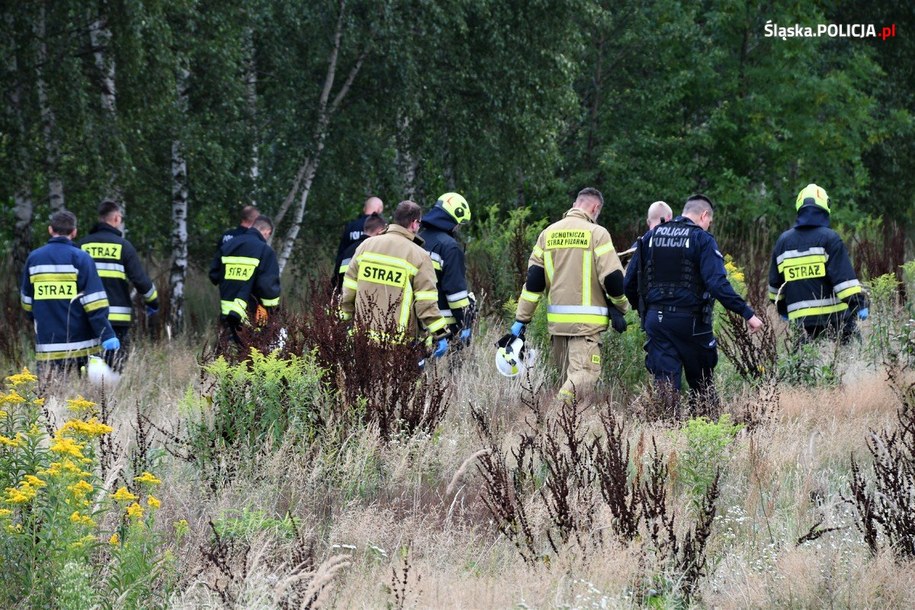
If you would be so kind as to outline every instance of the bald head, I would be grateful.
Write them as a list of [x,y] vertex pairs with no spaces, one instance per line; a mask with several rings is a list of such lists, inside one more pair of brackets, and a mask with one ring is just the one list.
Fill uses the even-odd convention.
[[363,214],[368,215],[377,214],[381,214],[383,211],[383,201],[379,198],[375,196],[370,196],[364,203],[363,210]]
[[648,228],[652,229],[663,222],[671,221],[672,215],[672,210],[668,204],[663,201],[656,201],[649,206],[647,217]]

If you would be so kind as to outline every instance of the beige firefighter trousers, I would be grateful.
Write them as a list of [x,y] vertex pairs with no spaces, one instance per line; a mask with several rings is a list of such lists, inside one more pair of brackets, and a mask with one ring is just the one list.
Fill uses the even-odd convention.
[[600,352],[601,348],[600,333],[587,336],[565,336],[555,335],[551,336],[551,357],[553,365],[557,367],[563,382],[559,392],[559,397],[564,400],[580,398],[591,392],[599,378],[601,370],[601,359]]

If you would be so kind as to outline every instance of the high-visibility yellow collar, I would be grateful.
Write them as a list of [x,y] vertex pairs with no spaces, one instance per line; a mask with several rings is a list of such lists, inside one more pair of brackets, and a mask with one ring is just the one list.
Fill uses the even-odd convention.
[[588,215],[583,209],[579,208],[572,208],[565,213],[564,216],[565,217],[571,216],[578,217],[592,223],[595,223],[595,220]]
[[423,245],[424,241],[421,237],[411,232],[407,229],[399,225],[391,223],[388,227],[386,233],[390,233],[399,235],[421,246]]

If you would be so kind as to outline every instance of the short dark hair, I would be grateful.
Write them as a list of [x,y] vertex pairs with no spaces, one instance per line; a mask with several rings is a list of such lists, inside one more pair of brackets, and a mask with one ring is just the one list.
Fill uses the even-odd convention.
[[260,215],[260,213],[256,206],[251,205],[247,205],[242,208],[241,213],[241,218],[243,222],[254,222]]
[[412,201],[406,200],[400,202],[395,209],[393,216],[393,222],[405,228],[409,228],[410,224],[415,221],[421,219],[422,215],[422,209],[418,204]]
[[112,213],[122,213],[122,208],[117,202],[110,200],[103,200],[98,207],[98,217],[102,220],[107,219]]
[[272,232],[274,229],[274,225],[272,221],[268,216],[260,215],[255,218],[251,227],[258,230],[264,229],[268,229]]
[[363,232],[367,234],[372,233],[384,228],[387,224],[384,218],[379,214],[375,213],[368,216],[365,221]]
[[604,204],[604,200],[601,192],[597,189],[593,187],[586,187],[579,191],[577,195],[576,200],[577,201],[584,197],[596,198],[602,206]]
[[65,210],[60,210],[50,215],[50,226],[53,233],[60,236],[69,236],[77,228],[77,221],[76,217],[72,212]]
[[705,211],[714,214],[714,205],[711,199],[703,194],[694,194],[689,196],[684,205],[683,212],[684,215],[688,213],[696,213],[700,214]]

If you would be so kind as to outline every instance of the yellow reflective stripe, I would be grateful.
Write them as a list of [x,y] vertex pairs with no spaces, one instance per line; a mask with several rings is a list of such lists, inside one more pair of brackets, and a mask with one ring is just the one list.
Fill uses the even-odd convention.
[[348,263],[346,264],[342,264],[338,269],[338,273],[341,274],[345,274],[348,269],[349,265]]
[[414,297],[412,284],[408,281],[403,289],[403,293],[399,325],[400,329],[405,329],[409,320],[412,309],[413,301]]
[[607,325],[609,321],[608,316],[592,314],[560,314],[547,312],[547,318],[548,322],[561,323],[575,323],[586,324]]
[[440,318],[429,325],[427,329],[430,333],[434,333],[442,329],[446,326],[446,321],[444,318]]
[[151,292],[146,295],[144,295],[144,298],[146,302],[150,302],[156,299],[157,299],[158,295],[157,291],[154,286],[151,291]]
[[537,293],[526,290],[528,289],[523,289],[520,298],[534,303],[538,303],[542,296],[542,293]]
[[403,268],[410,271],[411,275],[416,275],[418,272],[418,268],[404,259],[370,252],[363,252],[358,258],[361,260],[367,260],[381,263],[385,263]]
[[40,352],[36,353],[36,361],[50,361],[71,358],[77,358],[99,353],[101,350],[100,346],[94,346],[81,349],[68,351],[62,351]]
[[821,315],[826,315],[846,310],[849,306],[845,303],[840,303],[835,305],[811,307],[798,309],[788,313],[789,320],[792,320],[803,317]]
[[553,265],[552,256],[550,252],[545,252],[543,260],[548,280],[552,283],[553,273],[554,270]]
[[613,242],[611,241],[605,244],[594,249],[594,254],[597,256],[601,256],[610,252],[614,250]]
[[443,320],[444,320],[446,325],[455,324],[457,323],[457,319],[452,316],[443,316]]
[[261,304],[265,307],[274,307],[278,306],[279,301],[279,297],[271,299],[261,299]]
[[582,295],[581,304],[584,306],[590,306],[591,286],[591,267],[592,265],[591,252],[587,250],[582,252]]
[[778,270],[781,274],[786,267],[803,265],[808,264],[824,263],[827,261],[827,257],[822,254],[816,254],[812,255],[803,256],[792,258],[787,258],[778,264]]
[[108,317],[109,321],[119,321],[130,322],[132,318],[131,314],[117,313],[109,313]]
[[98,270],[98,275],[103,278],[126,279],[126,274],[125,272],[109,270]]
[[343,286],[352,290],[357,291],[358,289],[358,282],[346,276],[343,281]]
[[224,264],[229,264],[252,265],[256,266],[260,264],[260,259],[252,257],[234,256],[223,256],[220,261]]
[[225,316],[231,313],[235,313],[243,320],[247,319],[247,302],[241,299],[236,299],[233,301],[222,300],[220,303],[221,307],[221,314]]
[[627,299],[624,294],[619,296],[609,296],[610,301],[615,305],[628,303],[628,299]]
[[441,263],[433,259],[433,262],[432,260],[434,270],[441,271],[443,268]]
[[860,285],[856,286],[853,286],[837,293],[836,292],[836,297],[843,300],[851,295],[861,293],[862,289]]
[[30,282],[33,284],[37,282],[52,282],[75,281],[77,280],[77,273],[41,273],[30,276]]
[[31,312],[32,310],[32,305],[29,303],[22,302],[22,308],[27,312]]
[[465,298],[457,301],[451,302],[448,303],[449,308],[453,310],[462,308],[469,307],[470,303],[469,298]]
[[545,252],[538,246],[536,244],[533,250],[533,255],[536,257],[541,258]]
[[109,307],[109,302],[107,298],[94,301],[84,305],[84,309],[87,313],[103,308]]
[[415,294],[415,299],[418,301],[425,301],[432,300],[437,301],[438,297],[438,291],[417,291]]

